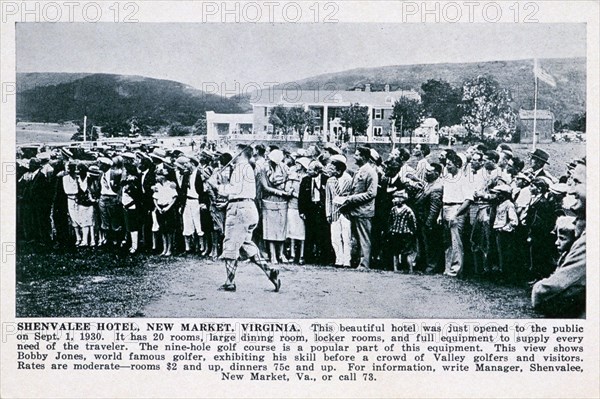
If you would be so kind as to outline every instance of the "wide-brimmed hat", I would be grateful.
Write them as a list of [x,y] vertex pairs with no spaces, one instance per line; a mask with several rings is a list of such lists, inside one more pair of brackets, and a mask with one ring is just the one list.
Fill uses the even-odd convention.
[[559,195],[563,195],[567,194],[568,190],[568,185],[565,183],[554,183],[556,184],[551,184],[549,187],[549,191],[555,194]]
[[301,165],[305,170],[307,170],[312,160],[306,157],[300,157],[296,159],[296,163]]
[[370,151],[370,157],[374,162],[378,162],[381,158],[380,154],[374,149],[371,148]]
[[283,161],[284,157],[284,155],[282,151],[280,150],[274,150],[270,152],[269,152],[268,156],[269,160],[270,160],[275,163],[279,163]]
[[113,161],[109,158],[105,157],[99,157],[98,160],[99,163],[109,166],[111,166],[113,165]]
[[90,165],[88,169],[88,174],[92,176],[98,176],[102,175],[102,172],[97,165]]
[[196,156],[192,155],[189,155],[187,156],[192,164],[196,166],[199,165],[199,160]]
[[181,156],[177,158],[175,162],[175,166],[181,169],[184,169],[189,162],[189,158],[188,158],[184,156]]
[[534,151],[530,151],[529,153],[531,157],[534,157],[540,160],[545,163],[548,163],[549,155],[547,152],[541,149],[535,149]]
[[127,159],[134,160],[136,159],[136,155],[132,152],[125,152],[121,154],[122,157]]
[[326,143],[324,146],[324,150],[325,150],[331,153],[332,155],[337,154],[343,154],[343,151],[333,143]]
[[166,157],[167,155],[165,150],[161,148],[155,148],[150,155],[151,158],[162,161],[162,162],[166,162]]
[[49,161],[51,157],[51,153],[49,152],[41,152],[36,155],[36,156],[39,160],[44,161]]
[[330,161],[336,161],[345,164],[347,163],[347,159],[344,155],[338,154],[336,154],[331,156]]

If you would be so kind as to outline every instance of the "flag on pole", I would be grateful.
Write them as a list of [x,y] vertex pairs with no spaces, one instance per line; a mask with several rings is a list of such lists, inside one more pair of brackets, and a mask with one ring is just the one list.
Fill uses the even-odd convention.
[[553,87],[556,87],[556,81],[554,77],[539,66],[537,59],[535,59],[534,62],[534,74],[536,78],[540,80]]

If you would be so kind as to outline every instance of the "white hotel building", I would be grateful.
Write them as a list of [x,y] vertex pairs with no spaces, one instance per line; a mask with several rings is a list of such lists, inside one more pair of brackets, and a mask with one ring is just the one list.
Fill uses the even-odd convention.
[[[383,91],[372,91],[368,83],[364,88],[348,91],[333,90],[289,89],[267,89],[253,93],[250,99],[253,109],[252,113],[244,114],[217,114],[211,111],[206,112],[207,128],[207,140],[214,141],[225,138],[236,140],[275,140],[300,141],[296,132],[285,137],[273,133],[273,126],[268,122],[271,109],[279,105],[290,107],[300,106],[314,111],[317,117],[317,125],[313,132],[304,134],[304,142],[333,141],[344,131],[340,117],[340,111],[354,103],[368,107],[369,117],[369,125],[365,136],[357,137],[358,142],[391,142],[390,135],[394,135],[395,142],[409,142],[409,137],[400,138],[391,119],[394,102],[402,97],[420,101],[420,96],[415,90],[400,90],[390,91],[388,84]],[[428,118],[412,139],[413,143],[421,142],[438,143],[437,123]]]

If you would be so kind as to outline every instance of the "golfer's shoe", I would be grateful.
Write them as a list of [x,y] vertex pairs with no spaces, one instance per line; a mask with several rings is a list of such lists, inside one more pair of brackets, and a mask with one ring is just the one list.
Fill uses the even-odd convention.
[[269,280],[274,284],[275,288],[275,292],[279,292],[281,286],[281,282],[279,278],[278,279],[279,271],[280,270],[272,269],[270,272],[269,276]]
[[236,290],[236,285],[234,284],[228,284],[226,283],[219,287],[218,290],[221,291],[235,292]]

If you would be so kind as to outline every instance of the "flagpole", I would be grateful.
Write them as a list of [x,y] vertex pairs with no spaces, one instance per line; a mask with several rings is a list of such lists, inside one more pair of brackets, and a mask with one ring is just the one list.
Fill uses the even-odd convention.
[[535,59],[534,62],[534,104],[533,127],[533,139],[532,137],[533,148],[534,152],[536,148],[536,139],[537,134],[536,130],[537,114],[537,103],[538,85],[537,70],[538,66],[537,63],[537,59]]
[[83,141],[86,142],[87,136],[87,131],[86,133],[87,125],[87,117],[88,116],[84,115],[83,124]]

